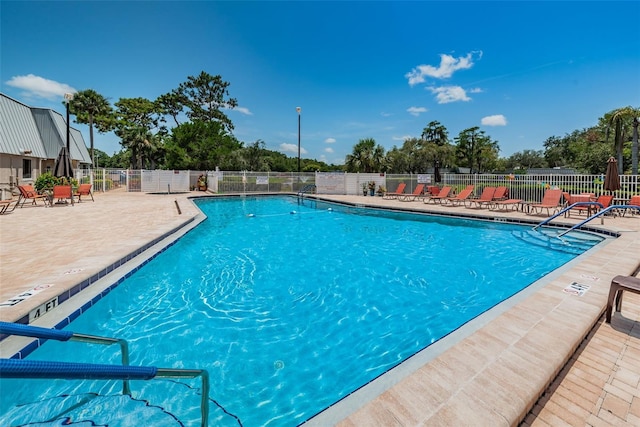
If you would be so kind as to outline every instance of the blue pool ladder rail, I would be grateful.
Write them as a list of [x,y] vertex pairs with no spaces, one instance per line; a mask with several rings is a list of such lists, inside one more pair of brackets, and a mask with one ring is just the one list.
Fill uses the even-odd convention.
[[591,206],[589,205],[599,206],[602,210],[603,206],[600,202],[578,202],[564,208],[555,214],[533,227],[533,230],[536,230],[537,228],[547,224],[552,220],[568,211],[577,206]]
[[612,205],[603,209],[603,205],[598,202],[578,202],[567,207],[536,225],[531,229],[535,230],[539,227],[545,225],[557,217],[563,214],[574,207],[579,205],[583,206],[588,205],[597,205],[602,209],[593,215],[584,220],[559,234],[557,237],[559,238],[572,231],[581,227],[588,222],[596,218],[601,217],[605,214],[615,209],[621,210],[632,209],[640,210],[640,206],[630,205]]
[[[106,345],[119,344],[121,349],[122,361],[122,365],[129,365],[129,359],[128,344],[126,340],[106,337],[101,337],[74,333],[70,331],[45,328],[16,323],[0,322],[0,334],[38,338],[46,340],[50,339],[58,341],[76,341],[88,343]],[[131,395],[128,380],[123,381],[123,394]]]
[[21,324],[5,322],[0,322],[0,333],[4,334],[62,341],[77,341],[89,343],[108,345],[118,343],[121,347],[123,365],[113,365],[43,361],[34,361],[19,359],[0,359],[0,378],[57,379],[86,379],[123,380],[123,394],[131,395],[128,381],[132,379],[141,380],[149,380],[157,377],[172,378],[194,378],[201,377],[202,382],[201,397],[201,426],[208,426],[209,408],[208,404],[209,394],[209,375],[207,370],[193,369],[179,369],[159,368],[151,366],[129,366],[128,343],[122,339],[79,334],[70,331],[51,329]]
[[589,221],[603,215],[608,212],[612,211],[614,209],[635,209],[640,211],[640,206],[628,205],[612,205],[598,212],[590,217],[579,223],[575,225],[569,229],[559,234],[559,238],[560,237],[569,232],[580,227]]

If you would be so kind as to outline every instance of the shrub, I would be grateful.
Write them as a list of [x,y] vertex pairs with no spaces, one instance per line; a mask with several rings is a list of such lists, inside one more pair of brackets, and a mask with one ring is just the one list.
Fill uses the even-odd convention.
[[75,188],[79,187],[78,186],[78,180],[74,178],[69,179],[64,177],[57,177],[53,176],[50,172],[45,172],[39,176],[36,180],[34,184],[35,189],[39,192],[45,191],[51,191],[55,185],[71,185]]
[[52,175],[50,172],[45,172],[38,177],[35,182],[34,186],[37,192],[41,192],[45,190],[52,190],[55,185],[60,185],[61,179]]

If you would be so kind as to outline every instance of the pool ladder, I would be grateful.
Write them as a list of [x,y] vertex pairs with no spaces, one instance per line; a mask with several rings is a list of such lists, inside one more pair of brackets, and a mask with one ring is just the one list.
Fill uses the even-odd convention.
[[598,212],[577,224],[559,234],[557,237],[559,238],[572,231],[579,228],[586,223],[607,213],[615,209],[619,209],[623,210],[630,209],[635,209],[640,211],[640,206],[630,205],[612,205],[603,209],[603,205],[597,202],[578,202],[567,207],[533,227],[533,231],[539,227],[545,225],[555,218],[563,214],[576,206],[585,206],[594,205],[598,206],[602,209]]
[[312,192],[315,193],[316,189],[317,188],[315,184],[308,184],[298,191],[297,196],[300,197],[304,197],[304,194]]
[[43,361],[34,361],[19,359],[0,359],[0,378],[51,379],[81,379],[104,380],[123,380],[123,394],[131,395],[129,380],[149,380],[156,377],[173,378],[194,378],[201,377],[202,382],[201,397],[201,426],[208,426],[209,408],[208,404],[209,394],[209,375],[207,370],[200,370],[159,368],[151,366],[129,366],[128,343],[122,339],[79,334],[68,331],[44,328],[14,323],[0,322],[0,334],[37,338],[45,340],[51,339],[59,341],[75,341],[105,345],[120,344],[122,359],[122,365],[113,365]]

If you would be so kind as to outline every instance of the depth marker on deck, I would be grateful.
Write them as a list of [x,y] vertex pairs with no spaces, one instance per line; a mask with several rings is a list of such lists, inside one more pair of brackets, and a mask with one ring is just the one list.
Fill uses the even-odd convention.
[[583,296],[590,288],[590,286],[588,285],[580,284],[576,282],[574,282],[569,285],[563,289],[563,292],[570,294],[579,296]]

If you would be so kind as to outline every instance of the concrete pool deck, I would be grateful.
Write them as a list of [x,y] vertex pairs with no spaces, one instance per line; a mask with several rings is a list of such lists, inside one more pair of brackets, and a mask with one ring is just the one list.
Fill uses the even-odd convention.
[[[638,425],[640,420],[640,334],[637,323],[640,318],[640,298],[632,294],[625,297],[621,313],[615,313],[611,326],[601,322],[612,276],[633,274],[640,264],[640,216],[628,216],[591,221],[590,226],[620,233],[620,237],[598,247],[551,275],[534,291],[494,317],[483,320],[469,336],[458,339],[454,345],[408,371],[376,382],[383,391],[359,391],[311,421],[310,425],[338,424],[344,426],[382,425],[513,425],[522,422],[533,425]],[[0,321],[16,321],[41,307],[61,293],[90,278],[175,229],[199,219],[203,215],[187,198],[204,194],[190,193],[169,195],[132,193],[116,191],[95,194],[95,202],[87,201],[71,206],[38,207],[26,206],[0,217],[0,303],[37,287],[47,288],[13,306],[0,306]],[[438,213],[539,222],[544,218],[510,211],[497,213],[482,209],[472,209],[358,196],[321,196],[339,202]],[[558,394],[567,388],[559,384],[553,393],[540,397],[559,374],[569,376],[568,364],[581,369],[573,380],[570,393]],[[67,302],[34,320],[34,324],[51,327]],[[588,344],[600,344],[602,353],[582,349],[579,353],[588,356],[587,362],[577,360],[576,352],[586,336]],[[582,297],[562,291],[573,282],[591,286]],[[614,356],[614,349],[624,344],[622,351],[636,362],[620,362],[625,358]],[[0,345],[0,356],[9,357],[11,352],[5,340]],[[585,217],[561,218],[553,221],[574,224]],[[597,398],[592,410],[586,409],[586,395]],[[71,298],[81,298],[91,286]],[[550,396],[557,396],[562,403],[556,403]],[[611,364],[609,372],[601,372]]]

